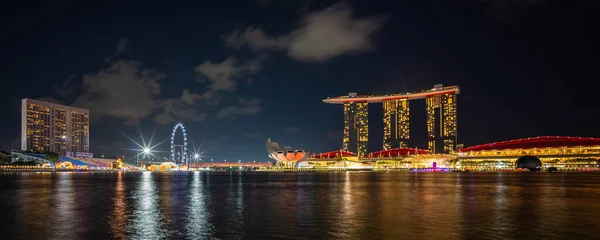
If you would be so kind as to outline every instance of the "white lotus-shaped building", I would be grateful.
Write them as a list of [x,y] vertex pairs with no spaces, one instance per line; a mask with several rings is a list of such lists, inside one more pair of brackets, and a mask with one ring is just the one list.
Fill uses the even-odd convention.
[[275,142],[271,142],[269,137],[266,142],[266,149],[268,154],[270,158],[280,163],[295,163],[307,160],[311,154],[303,150],[294,150],[289,146],[285,146],[282,150],[279,145],[279,144]]

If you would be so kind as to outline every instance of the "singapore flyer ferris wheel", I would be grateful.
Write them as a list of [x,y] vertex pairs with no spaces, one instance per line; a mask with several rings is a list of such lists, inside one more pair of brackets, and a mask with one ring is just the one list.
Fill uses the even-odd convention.
[[[176,158],[175,149],[176,146],[180,146],[182,150],[181,154],[180,155],[180,163],[184,163],[186,162],[187,144],[187,136],[185,128],[183,124],[181,123],[177,123],[174,127],[172,132],[171,143],[171,160],[176,162]],[[180,127],[183,134],[183,145],[176,145],[174,144],[175,140],[175,135],[177,131]]]

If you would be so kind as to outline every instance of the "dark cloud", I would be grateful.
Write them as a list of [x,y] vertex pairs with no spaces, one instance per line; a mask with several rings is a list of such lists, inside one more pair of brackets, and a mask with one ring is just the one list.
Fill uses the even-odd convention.
[[191,93],[190,90],[186,89],[184,89],[182,95],[180,99],[183,103],[185,103],[189,105],[193,105],[195,102],[197,100],[201,98],[201,96],[197,94]]
[[[120,60],[114,63],[107,60],[110,66],[91,74],[84,75],[83,84],[83,93],[75,99],[74,105],[80,107],[89,109],[93,121],[97,122],[104,117],[112,117],[123,120],[124,124],[131,125],[138,124],[140,119],[150,116],[156,123],[167,124],[177,121],[188,120],[192,122],[202,121],[207,117],[206,113],[198,111],[196,102],[205,95],[210,95],[215,92],[235,89],[235,82],[232,86],[228,81],[245,72],[257,72],[259,68],[258,62],[254,61],[238,66],[234,58],[228,58],[223,63],[214,64],[209,61],[199,65],[196,70],[206,76],[211,82],[206,92],[202,95],[192,92],[188,89],[183,89],[180,97],[174,98],[168,98],[162,95],[160,82],[167,76],[160,71],[143,67],[141,62],[133,60]],[[120,38],[118,45],[119,52],[125,51],[129,40]],[[66,86],[74,77],[70,77],[64,84]],[[218,98],[210,98],[215,102]]]
[[148,116],[157,108],[160,102],[156,99],[161,90],[159,80],[167,76],[155,70],[141,68],[141,62],[130,60],[121,60],[114,63],[110,66],[95,73],[84,76],[83,87],[83,94],[76,99],[75,105],[84,108],[89,109],[92,119],[107,116],[115,117],[125,119],[128,124],[136,123],[134,120]]
[[[217,93],[225,91],[226,92],[231,92],[236,90],[237,84],[235,80],[238,77],[249,74],[255,74],[260,71],[262,58],[260,58],[241,64],[239,62],[236,58],[232,56],[219,63],[214,63],[209,60],[202,63],[196,67],[196,71],[205,77],[209,83],[205,91],[202,95],[202,98],[209,99],[215,98]],[[199,81],[203,83],[203,80]]]
[[225,43],[232,48],[238,49],[245,45],[254,51],[265,49],[286,51],[289,56],[297,60],[313,62],[323,62],[335,57],[341,56],[347,54],[361,52],[370,50],[374,48],[371,36],[381,28],[384,18],[381,16],[376,16],[358,19],[354,17],[352,9],[347,4],[336,4],[323,10],[313,12],[300,19],[298,28],[287,34],[273,37],[267,35],[261,27],[251,26],[244,31],[235,31],[224,36]]
[[163,110],[163,111],[155,116],[153,120],[158,123],[167,124],[183,120],[189,120],[193,122],[198,122],[203,120],[207,117],[207,113],[198,113],[196,109],[193,107],[197,99],[200,99],[200,95],[192,93],[187,89],[184,89],[181,98],[177,99],[170,99],[162,100],[159,105]]
[[259,113],[261,109],[260,105],[262,101],[258,98],[249,100],[241,99],[238,106],[228,106],[222,109],[217,115],[218,118],[234,118],[238,116],[254,116]]
[[96,73],[85,76],[83,86],[84,92],[75,101],[74,105],[90,110],[91,118],[96,122],[103,117],[114,117],[123,120],[124,125],[136,125],[139,119],[147,117],[158,111],[160,112],[152,118],[156,123],[167,124],[175,121],[188,120],[194,122],[203,121],[208,114],[198,112],[195,105],[196,100],[200,99],[200,95],[193,93],[187,89],[183,90],[181,97],[177,98],[165,98],[161,96],[161,87],[159,81],[163,79],[166,75],[156,70],[142,68],[140,61],[122,60],[114,63],[106,69],[102,69]]

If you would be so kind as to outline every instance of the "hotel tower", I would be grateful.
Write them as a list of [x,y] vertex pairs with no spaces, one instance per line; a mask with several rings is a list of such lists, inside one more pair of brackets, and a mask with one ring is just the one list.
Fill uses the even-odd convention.
[[89,152],[89,110],[78,108],[26,98],[21,101],[22,108],[21,113],[21,150],[27,151],[54,152],[61,154],[68,152]]
[[457,96],[459,92],[459,86],[444,87],[436,84],[432,89],[411,93],[406,93],[383,95],[358,95],[354,93],[344,96],[327,98],[322,102],[333,104],[344,104],[344,119],[343,150],[354,152],[359,156],[364,156],[367,152],[368,138],[369,134],[367,109],[368,103],[383,103],[383,149],[408,148],[411,133],[410,126],[410,100],[424,99],[426,103],[428,148],[432,153],[449,153],[456,150],[457,138]]

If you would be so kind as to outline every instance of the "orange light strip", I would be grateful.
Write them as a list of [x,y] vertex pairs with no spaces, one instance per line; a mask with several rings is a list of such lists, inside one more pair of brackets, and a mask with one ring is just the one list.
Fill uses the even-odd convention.
[[418,99],[422,99],[431,96],[447,94],[451,93],[458,94],[460,89],[458,87],[454,88],[434,91],[421,92],[419,93],[401,94],[385,96],[372,96],[354,97],[350,98],[347,96],[343,96],[331,98],[321,100],[326,103],[335,104],[341,104],[349,102],[357,102],[378,103],[384,101],[391,100],[406,99],[411,100]]

